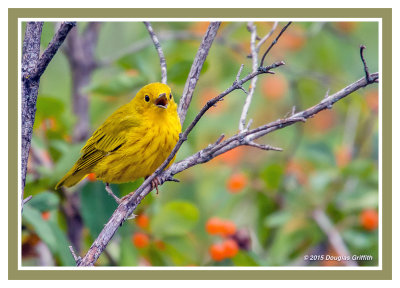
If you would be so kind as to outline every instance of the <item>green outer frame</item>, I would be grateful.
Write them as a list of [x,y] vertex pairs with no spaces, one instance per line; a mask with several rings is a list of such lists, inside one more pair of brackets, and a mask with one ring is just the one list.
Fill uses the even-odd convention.
[[[122,279],[200,279],[227,279],[231,280],[242,279],[256,280],[289,279],[333,279],[360,279],[364,280],[381,279],[392,279],[392,108],[392,8],[343,8],[281,9],[253,8],[242,9],[234,8],[154,8],[117,8],[113,9],[97,8],[84,9],[72,8],[9,8],[8,13],[8,43],[9,47],[8,78],[9,93],[8,98],[9,157],[8,168],[9,195],[8,212],[9,219],[8,232],[8,273],[9,279]],[[355,270],[351,268],[344,270],[329,270],[329,268],[320,270],[180,270],[41,270],[18,270],[18,214],[21,209],[16,209],[20,195],[18,188],[18,132],[18,106],[18,18],[354,18],[382,18],[382,72],[385,77],[382,89],[382,141],[382,270]]]

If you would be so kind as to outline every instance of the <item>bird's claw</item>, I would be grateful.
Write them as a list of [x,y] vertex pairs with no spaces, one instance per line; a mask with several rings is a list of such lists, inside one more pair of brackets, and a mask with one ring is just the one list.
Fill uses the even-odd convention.
[[109,184],[110,183],[106,183],[105,189],[110,196],[112,196],[117,203],[119,205],[123,200],[123,198],[121,199],[116,196],[113,192]]

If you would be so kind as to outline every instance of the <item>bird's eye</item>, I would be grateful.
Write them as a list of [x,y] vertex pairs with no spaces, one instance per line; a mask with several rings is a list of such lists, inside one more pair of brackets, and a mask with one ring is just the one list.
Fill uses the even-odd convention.
[[171,92],[169,98],[172,99],[172,95]]
[[148,102],[150,101],[150,97],[147,95],[145,95],[145,101]]

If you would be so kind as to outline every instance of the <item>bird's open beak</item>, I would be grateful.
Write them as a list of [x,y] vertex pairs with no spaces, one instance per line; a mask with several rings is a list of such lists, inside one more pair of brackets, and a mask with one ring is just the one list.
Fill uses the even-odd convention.
[[166,109],[168,106],[168,99],[166,95],[166,93],[161,93],[163,94],[160,94],[158,98],[155,101],[155,105],[161,108],[162,108]]

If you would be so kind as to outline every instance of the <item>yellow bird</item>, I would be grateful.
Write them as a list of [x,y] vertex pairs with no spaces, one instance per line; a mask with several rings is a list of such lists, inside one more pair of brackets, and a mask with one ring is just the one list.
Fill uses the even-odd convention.
[[[81,156],[70,170],[59,182],[55,188],[57,189],[63,186],[70,187],[78,183],[90,173],[94,173],[97,179],[105,182],[107,192],[112,192],[107,183],[121,183],[130,182],[142,177],[146,177],[152,174],[168,157],[178,140],[181,126],[177,111],[177,105],[174,101],[169,85],[159,83],[152,83],[143,87],[129,103],[122,106],[111,115],[105,121],[91,136],[81,151]],[[175,158],[168,165],[172,164]]]

